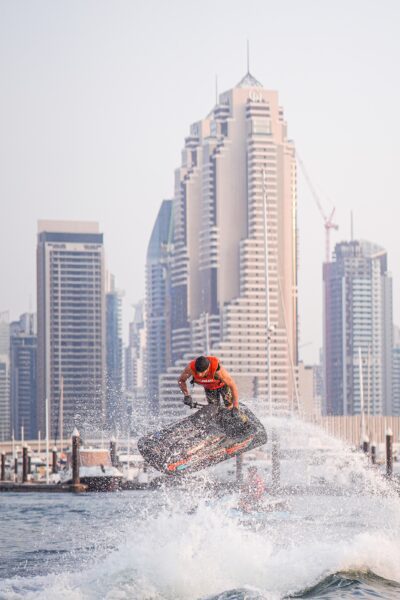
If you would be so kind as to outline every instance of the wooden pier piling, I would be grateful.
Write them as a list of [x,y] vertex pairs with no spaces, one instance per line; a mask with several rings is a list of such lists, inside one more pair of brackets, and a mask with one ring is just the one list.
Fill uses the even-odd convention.
[[243,455],[237,455],[236,458],[236,479],[237,483],[241,483],[243,480]]
[[387,477],[392,477],[393,471],[393,436],[392,431],[389,427],[386,432],[386,473]]
[[72,482],[74,486],[79,486],[80,482],[79,469],[79,450],[80,434],[75,426],[72,437]]
[[22,482],[25,483],[28,481],[28,449],[26,445],[24,445],[22,451]]
[[117,453],[116,442],[113,438],[110,442],[109,448],[110,450],[110,457],[113,468],[117,466]]
[[272,493],[278,493],[280,486],[280,447],[278,435],[275,429],[272,432],[272,451],[271,455],[272,469]]
[[363,452],[367,455],[369,454],[369,440],[368,436],[365,436],[363,440],[362,445]]
[[376,464],[376,447],[375,443],[372,443],[371,446],[371,464],[374,465]]
[[1,453],[1,466],[0,479],[1,481],[5,481],[5,457],[6,457],[5,453]]
[[55,447],[53,447],[52,452],[52,473],[54,474],[58,473],[57,456],[57,448]]

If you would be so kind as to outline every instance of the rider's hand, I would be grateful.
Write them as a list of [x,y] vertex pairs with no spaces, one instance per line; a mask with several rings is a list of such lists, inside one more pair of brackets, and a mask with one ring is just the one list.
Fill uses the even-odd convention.
[[232,405],[231,413],[232,417],[235,417],[239,416],[239,411],[238,407],[235,407]]
[[184,404],[190,407],[191,408],[193,408],[193,400],[191,395],[185,395],[183,400]]

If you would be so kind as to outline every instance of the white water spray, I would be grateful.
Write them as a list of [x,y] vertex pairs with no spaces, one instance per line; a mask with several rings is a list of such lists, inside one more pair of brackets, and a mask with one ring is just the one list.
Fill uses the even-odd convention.
[[[315,585],[331,574],[352,571],[365,573],[372,572],[385,579],[400,582],[400,502],[391,485],[369,466],[361,453],[352,451],[317,428],[294,419],[266,419],[266,427],[278,431],[282,451],[281,485],[294,492],[288,499],[288,509],[282,513],[271,513],[263,519],[256,520],[249,526],[234,509],[237,505],[237,493],[227,493],[221,496],[206,491],[208,482],[215,476],[214,469],[187,479],[187,487],[149,492],[142,507],[137,506],[135,492],[125,496],[131,508],[124,517],[124,537],[107,556],[97,560],[95,555],[88,571],[75,571],[29,579],[7,580],[0,584],[0,596],[8,598],[65,598],[69,600],[120,599],[195,599],[224,598],[228,590],[236,590],[229,598],[243,598],[243,590],[247,590],[248,597],[273,599],[282,598]],[[256,461],[266,478],[270,477],[270,457],[257,452],[252,456],[244,455],[245,468]],[[314,495],[305,494],[303,488],[315,489]],[[110,520],[103,527],[114,527]]]

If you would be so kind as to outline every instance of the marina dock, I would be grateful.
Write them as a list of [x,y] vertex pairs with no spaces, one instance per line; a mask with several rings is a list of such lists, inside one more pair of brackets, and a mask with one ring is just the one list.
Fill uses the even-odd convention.
[[83,484],[49,484],[38,482],[31,483],[31,482],[24,483],[8,481],[2,481],[0,484],[0,492],[15,492],[30,493],[28,492],[41,493],[83,493],[87,491],[87,486]]

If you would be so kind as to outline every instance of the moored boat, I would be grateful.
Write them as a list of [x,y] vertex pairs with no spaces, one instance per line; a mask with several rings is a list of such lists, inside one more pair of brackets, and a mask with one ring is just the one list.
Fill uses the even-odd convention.
[[[110,453],[107,449],[81,448],[79,452],[79,467],[80,483],[87,485],[88,491],[112,491],[120,488],[122,482],[123,476],[122,472],[116,467],[112,465]],[[72,483],[72,454],[67,454],[67,468],[60,475],[61,483]]]

